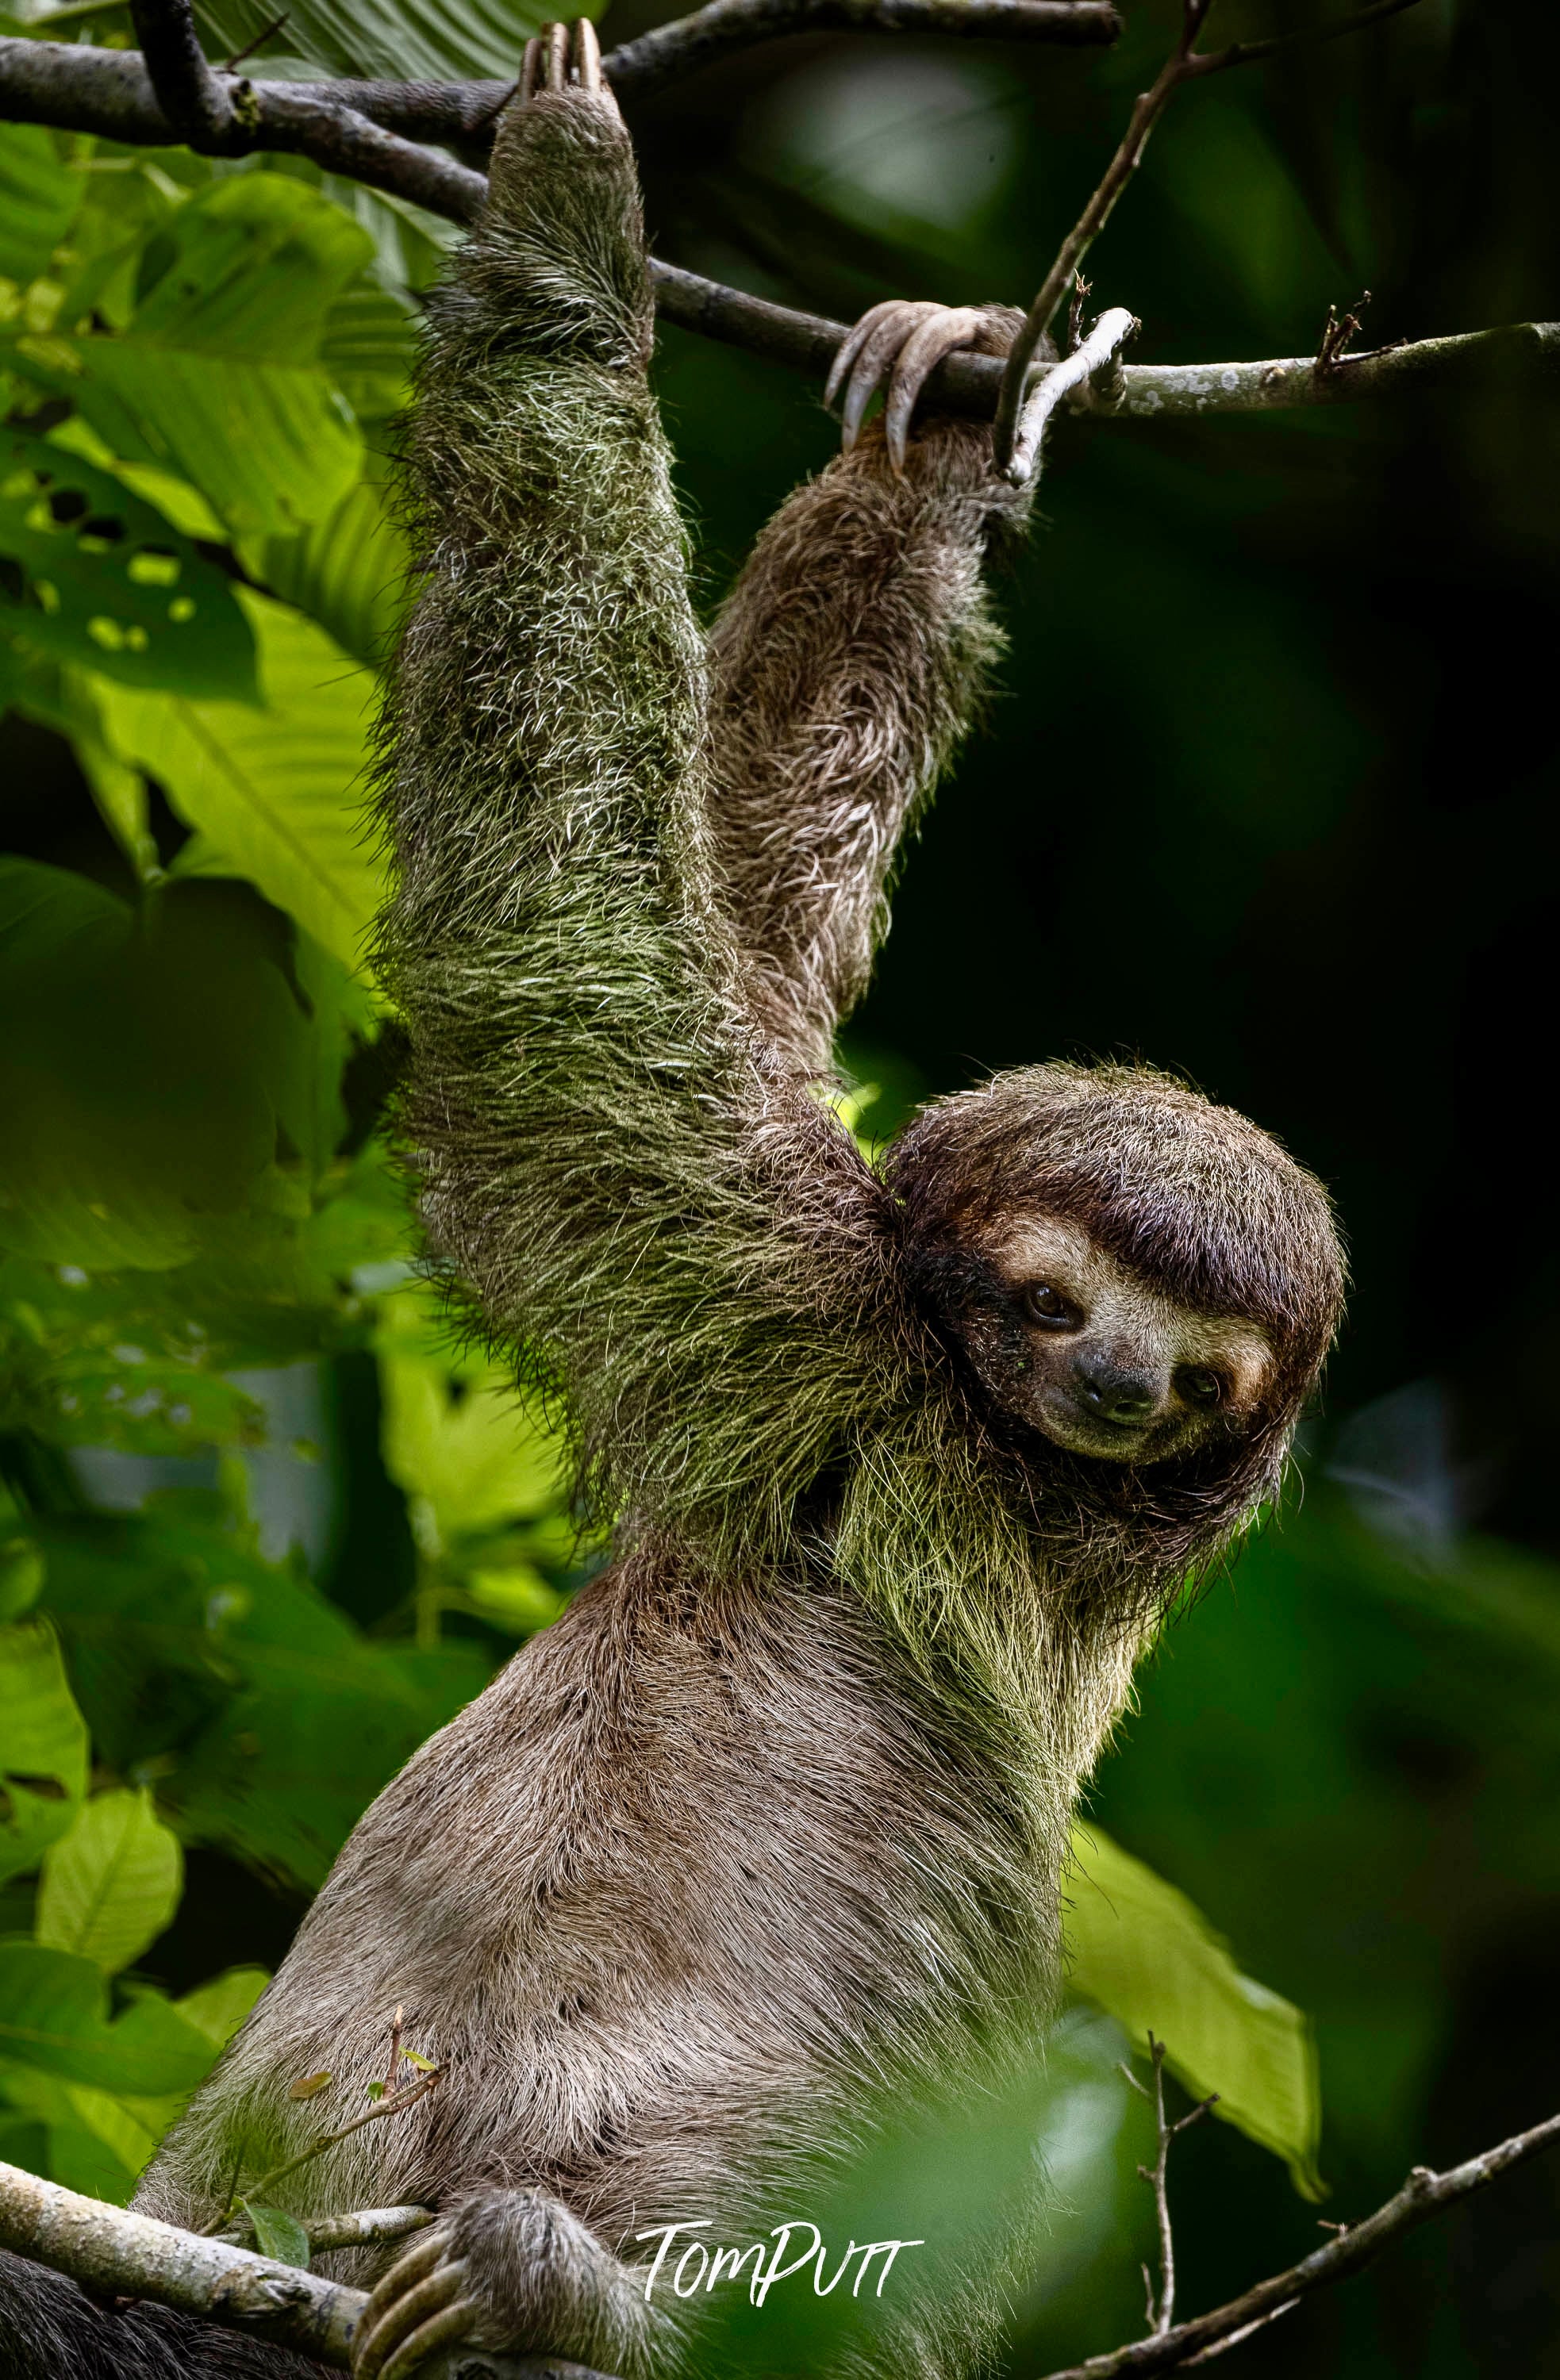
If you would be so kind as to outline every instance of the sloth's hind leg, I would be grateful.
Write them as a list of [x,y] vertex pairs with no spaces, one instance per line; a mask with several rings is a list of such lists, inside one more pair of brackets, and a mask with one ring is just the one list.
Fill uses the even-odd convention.
[[643,2369],[652,2324],[640,2277],[621,2263],[561,2202],[536,2189],[486,2191],[467,2199],[394,2264],[372,2293],[353,2343],[353,2380],[407,2380],[430,2357],[458,2343],[516,2352],[535,2350],[570,2359],[604,2374],[630,2375]]

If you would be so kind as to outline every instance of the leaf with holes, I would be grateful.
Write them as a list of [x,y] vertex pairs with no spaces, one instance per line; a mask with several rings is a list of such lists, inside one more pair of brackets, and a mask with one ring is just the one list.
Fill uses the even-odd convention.
[[69,1829],[87,1786],[88,1731],[67,1679],[54,1629],[46,1620],[33,1618],[0,1629],[0,1710],[4,1715],[0,1746],[0,1879],[30,1869],[47,1845]]
[[182,1891],[183,1860],[178,1840],[156,1815],[148,1790],[116,1790],[97,1795],[81,1808],[70,1831],[52,1844],[44,1857],[37,1903],[36,1937],[42,1944],[89,1958],[111,1974],[131,1964],[170,1924]]
[[369,236],[315,189],[280,175],[250,174],[216,181],[179,207],[158,243],[170,256],[122,333],[89,331],[75,338],[17,339],[16,367],[69,400],[126,461],[161,465],[193,484],[234,530],[284,533],[331,510],[359,476],[363,446],[349,407],[321,353],[332,306],[372,254]]
[[0,618],[30,646],[130,685],[241,700],[257,698],[253,637],[225,575],[160,514],[110,474],[46,440],[0,430],[0,556],[16,565],[20,577]]

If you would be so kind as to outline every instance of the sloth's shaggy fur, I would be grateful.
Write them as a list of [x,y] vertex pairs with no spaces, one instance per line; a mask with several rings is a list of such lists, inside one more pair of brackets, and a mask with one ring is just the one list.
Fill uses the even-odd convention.
[[[319,2128],[285,2084],[324,2067],[349,2091],[380,2069],[391,2009],[449,2076],[417,2113],[369,2128],[296,2178],[299,2208],[424,2200],[449,2209],[481,2333],[627,2369],[676,2361],[617,2252],[649,2223],[710,2217],[715,2239],[750,2237],[781,2216],[798,2157],[838,2144],[859,2117],[862,2077],[925,2077],[962,2034],[1030,2035],[1059,1973],[1059,1882],[1077,1792],[1127,1694],[1134,1659],[1170,1597],[1209,1567],[1272,1490],[1336,1320],[1341,1269],[1323,1194],[1255,1127],[1146,1069],[1035,1068],[932,1108],[874,1172],[817,1091],[835,1021],[865,982],[896,843],[964,729],[998,642],[981,582],[986,546],[1023,508],[993,472],[985,431],[932,423],[896,481],[873,435],[793,499],[759,548],[706,656],[687,597],[684,541],[645,368],[652,325],[632,159],[610,103],[569,91],[510,109],[499,128],[488,214],[432,311],[410,458],[424,576],[385,726],[384,796],[398,878],[380,955],[412,1044],[405,1113],[431,1245],[494,1337],[544,1372],[570,1416],[585,1500],[617,1522],[617,1561],[393,1783],[356,1831],[267,1996],[148,2178],[142,2203],[177,2220],[204,2222],[229,2184],[237,2143],[269,2164]],[[1140,1472],[1065,1454],[996,1409],[964,1360],[963,1330],[991,1292],[969,1227],[1027,1207],[1075,1219],[1160,1291],[1261,1325],[1275,1360],[1261,1412],[1186,1460]],[[907,2281],[885,2368],[958,2373],[979,2354],[1001,2300],[991,2274],[928,2301]],[[94,2337],[49,2370],[122,2372]]]

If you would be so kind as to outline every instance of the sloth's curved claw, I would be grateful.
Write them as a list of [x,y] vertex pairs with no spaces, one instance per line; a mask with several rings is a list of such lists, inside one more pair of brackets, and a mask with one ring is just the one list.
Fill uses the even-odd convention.
[[926,380],[946,355],[972,342],[987,328],[987,316],[981,310],[968,308],[938,309],[912,330],[895,360],[885,406],[884,429],[891,466],[896,475],[904,473],[909,423]]
[[903,301],[889,300],[878,303],[867,310],[847,333],[837,350],[826,380],[823,401],[825,409],[832,410],[846,376],[873,328],[884,316],[896,311]]
[[605,96],[609,94],[602,74],[599,40],[591,20],[581,18],[571,28],[560,21],[549,22],[526,42],[518,81],[518,100],[524,105],[541,90],[555,91],[576,88]]
[[574,62],[578,86],[588,91],[600,91],[603,86],[599,39],[592,20],[581,18],[574,26]]
[[[466,2271],[464,2260],[447,2260],[448,2228],[442,2224],[423,2237],[385,2273],[372,2294],[360,2318],[353,2343],[352,2380],[382,2380],[388,2363],[410,2370],[399,2350],[408,2338],[460,2306],[462,2323],[469,2319],[474,2309],[460,2296]],[[420,2358],[427,2350],[419,2346]]]
[[477,2310],[471,2301],[457,2298],[445,2312],[425,2322],[402,2342],[382,2371],[379,2380],[409,2380],[445,2348],[469,2338],[469,2325]]
[[864,318],[867,328],[854,357],[842,407],[842,443],[847,453],[855,445],[867,407],[895,357],[912,331],[942,310],[926,301],[891,301],[871,311],[878,319]]

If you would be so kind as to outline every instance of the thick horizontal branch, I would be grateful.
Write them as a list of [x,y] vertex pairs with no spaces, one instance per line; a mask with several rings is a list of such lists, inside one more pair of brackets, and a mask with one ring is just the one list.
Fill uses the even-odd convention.
[[[1110,419],[1252,411],[1342,402],[1458,383],[1489,373],[1531,372],[1552,382],[1560,376],[1560,323],[1517,325],[1381,349],[1323,367],[1305,357],[1250,362],[1126,368],[1124,395],[1110,409]],[[230,92],[251,150],[302,153],[331,172],[407,200],[459,225],[474,222],[485,196],[485,177],[436,150],[426,149],[332,96],[343,89],[383,94],[393,86],[296,85],[217,76]],[[0,118],[96,134],[130,145],[174,146],[177,141],[137,54],[0,37]],[[658,309],[665,321],[801,370],[821,387],[847,326],[733,289],[655,259],[652,266]],[[1004,370],[997,359],[961,354],[947,358],[927,383],[928,403],[977,419],[993,418]],[[977,9],[993,0],[954,0]]]
[[[67,2275],[92,2292],[147,2300],[345,2368],[349,2365],[352,2338],[367,2294],[210,2237],[190,2233],[143,2215],[85,2197],[6,2164],[0,2164],[0,2247]],[[463,2366],[500,2380],[600,2380],[583,2367],[551,2358],[472,2353],[462,2356]],[[379,2223],[397,2208],[357,2218],[361,2224]]]
[[1353,2276],[1414,2228],[1483,2188],[1507,2171],[1560,2143],[1559,2115],[1445,2173],[1417,2168],[1394,2198],[1359,2224],[1347,2228],[1296,2265],[1265,2280],[1225,2306],[1048,2376],[1050,2380],[1112,2380],[1165,2371],[1190,2362],[1280,2314],[1305,2296]]

